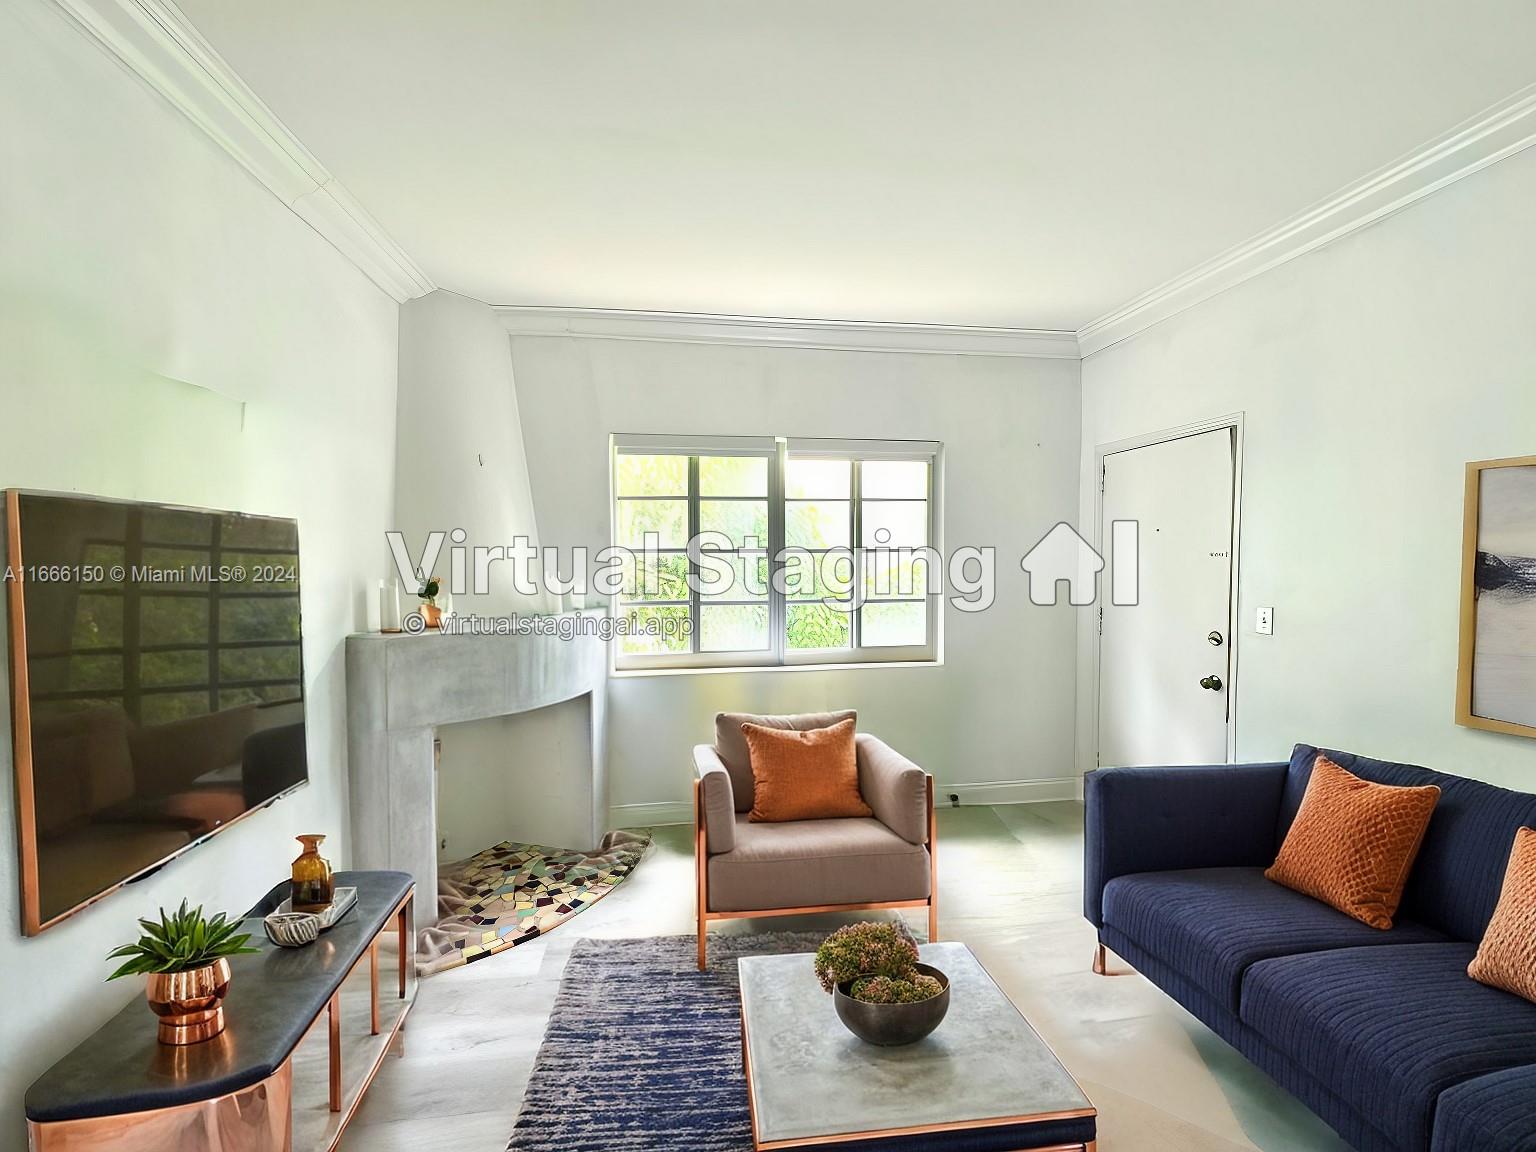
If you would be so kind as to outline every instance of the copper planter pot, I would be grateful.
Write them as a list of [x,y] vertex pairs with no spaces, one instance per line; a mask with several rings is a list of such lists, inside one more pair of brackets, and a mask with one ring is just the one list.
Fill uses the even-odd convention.
[[215,1037],[224,1030],[223,1004],[232,977],[228,959],[220,958],[212,963],[190,970],[172,973],[152,973],[147,976],[146,998],[152,1011],[159,1017],[158,1038],[161,1043],[175,1045],[193,1044]]

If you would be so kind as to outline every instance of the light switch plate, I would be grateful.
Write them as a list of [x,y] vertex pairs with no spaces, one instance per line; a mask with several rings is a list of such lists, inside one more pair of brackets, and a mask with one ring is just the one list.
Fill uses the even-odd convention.
[[1272,635],[1274,630],[1274,608],[1270,606],[1257,608],[1255,630],[1259,635]]

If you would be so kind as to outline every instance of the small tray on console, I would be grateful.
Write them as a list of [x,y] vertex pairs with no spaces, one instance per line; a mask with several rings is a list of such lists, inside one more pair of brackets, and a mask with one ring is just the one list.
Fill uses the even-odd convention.
[[[327,931],[346,915],[357,902],[357,889],[353,887],[336,887],[331,905],[322,912],[312,913],[321,919],[320,932]],[[293,912],[291,897],[283,900],[275,910],[275,914],[287,914]]]

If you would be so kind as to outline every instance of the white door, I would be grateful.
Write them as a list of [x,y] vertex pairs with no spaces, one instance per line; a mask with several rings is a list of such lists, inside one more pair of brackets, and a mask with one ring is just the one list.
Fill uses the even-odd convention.
[[[1228,758],[1234,481],[1234,428],[1219,429],[1108,454],[1104,456],[1101,538],[1108,549],[1114,521],[1138,522],[1139,602],[1125,607],[1112,604],[1106,580],[1101,605],[1099,680],[1098,763],[1103,766],[1224,763]],[[1124,564],[1123,545],[1105,558],[1113,565]]]

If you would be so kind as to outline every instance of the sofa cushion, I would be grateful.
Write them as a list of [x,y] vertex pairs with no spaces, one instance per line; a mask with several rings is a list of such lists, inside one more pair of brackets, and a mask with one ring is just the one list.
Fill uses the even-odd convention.
[[1473,979],[1536,1002],[1536,831],[1522,827],[1517,830],[1498,904],[1468,972]]
[[929,858],[925,846],[911,844],[874,818],[844,818],[782,823],[755,823],[738,814],[734,849],[710,857],[708,865],[708,903],[711,911],[729,912],[927,899],[930,882]]
[[1313,897],[1376,929],[1390,929],[1405,885],[1441,791],[1438,786],[1402,787],[1382,784],[1356,777],[1320,753],[1315,759],[1306,793],[1267,878]]
[[1474,1077],[1536,1060],[1536,1005],[1468,979],[1465,969],[1475,950],[1471,944],[1457,942],[1348,949],[1280,957],[1250,966],[1242,983],[1240,1018],[1276,1049],[1332,1088],[1362,1114],[1370,1116],[1401,1149],[1427,1149],[1437,1100],[1445,1089]]
[[1403,919],[1389,931],[1376,930],[1309,897],[1266,880],[1261,868],[1211,868],[1121,876],[1109,882],[1104,891],[1104,922],[1187,976],[1230,1011],[1238,1011],[1240,984],[1249,965],[1270,958],[1320,950],[1445,940],[1440,932]]
[[1442,1092],[1436,1106],[1430,1152],[1536,1152],[1536,1065],[1526,1065],[1486,1075],[1460,1083]]
[[[1435,784],[1442,790],[1398,909],[1401,916],[1435,928],[1458,940],[1480,941],[1497,901],[1515,829],[1536,822],[1536,796],[1410,765],[1382,761],[1335,750],[1326,750],[1327,757],[1358,777],[1382,783],[1409,786]],[[1281,802],[1279,836],[1283,840],[1301,802],[1319,748],[1298,744],[1293,752]]]
[[850,710],[838,712],[776,715],[761,715],[741,713],[717,713],[715,720],[715,749],[731,777],[735,805],[738,812],[749,812],[753,803],[753,781],[749,750],[741,728],[744,723],[787,730],[804,731],[832,726],[844,720],[857,718],[857,712]]

